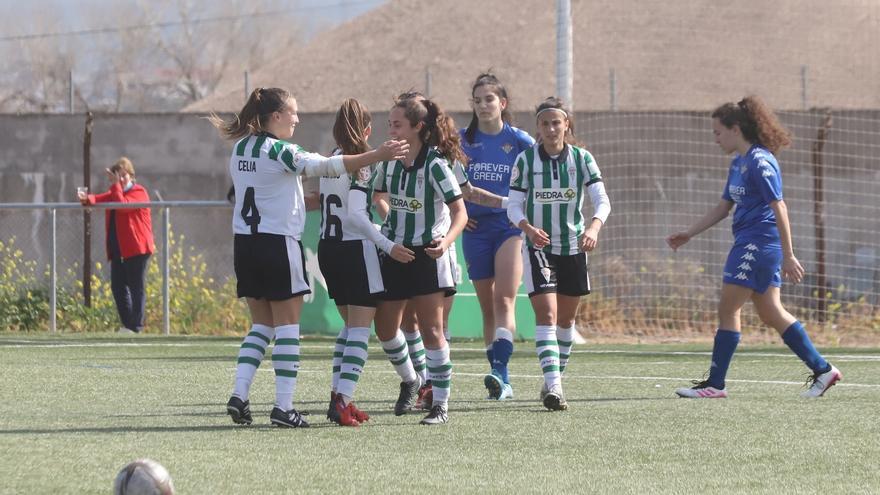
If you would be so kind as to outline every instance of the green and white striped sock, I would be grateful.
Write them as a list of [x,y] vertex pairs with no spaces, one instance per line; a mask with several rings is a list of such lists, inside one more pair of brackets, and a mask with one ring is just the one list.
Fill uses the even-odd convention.
[[292,409],[293,396],[295,391],[298,370],[300,365],[300,329],[298,324],[275,327],[276,336],[272,356],[273,365],[275,373],[276,397],[276,406],[285,411]]
[[559,360],[560,374],[563,374],[568,363],[573,345],[574,332],[576,331],[574,325],[568,328],[558,328],[556,332],[557,341],[559,349]]
[[398,330],[394,338],[388,341],[381,341],[382,348],[393,366],[396,372],[404,382],[411,382],[419,377],[418,376],[409,357],[407,344],[402,332]]
[[348,336],[348,328],[344,326],[340,331],[336,338],[332,361],[332,380],[331,391],[336,392],[340,377],[341,366]]
[[259,324],[253,324],[250,331],[244,338],[239,351],[233,395],[244,401],[249,400],[249,391],[255,374],[275,333],[274,328]]
[[561,379],[559,363],[559,347],[557,341],[555,326],[542,326],[540,325],[536,327],[535,336],[536,353],[537,353],[547,389],[557,385],[561,384]]
[[363,372],[368,356],[368,343],[370,332],[370,328],[360,327],[348,328],[347,343],[344,350],[344,355],[342,359],[341,372],[336,390],[340,394],[348,398],[352,398],[358,381],[360,376]]
[[452,369],[453,367],[450,358],[450,347],[444,343],[443,347],[439,349],[427,349],[428,377],[431,381],[433,397],[433,405],[442,404],[446,404],[449,398],[451,389]]
[[409,331],[404,329],[404,333],[409,351],[409,356],[415,371],[421,379],[422,383],[427,382],[427,363],[425,349],[421,335],[418,330]]

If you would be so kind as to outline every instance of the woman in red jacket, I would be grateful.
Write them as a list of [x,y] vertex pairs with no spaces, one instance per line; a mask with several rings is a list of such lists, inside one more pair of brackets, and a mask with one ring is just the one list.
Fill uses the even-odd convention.
[[[105,217],[107,254],[111,267],[111,286],[122,326],[118,333],[140,333],[143,329],[144,323],[146,295],[145,290],[145,276],[150,255],[155,251],[150,212],[149,208],[106,209]],[[84,206],[108,202],[129,203],[146,203],[150,202],[147,190],[142,186],[134,182],[135,171],[131,161],[127,157],[122,157],[110,168],[105,170],[112,184],[107,192],[100,194],[80,194],[79,199]]]

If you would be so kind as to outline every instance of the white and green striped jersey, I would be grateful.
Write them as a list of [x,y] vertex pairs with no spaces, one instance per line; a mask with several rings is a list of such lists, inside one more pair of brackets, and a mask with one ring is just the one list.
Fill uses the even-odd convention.
[[310,175],[310,170],[325,166],[330,159],[318,154],[307,152],[297,145],[280,140],[270,135],[264,133],[248,136],[238,141],[234,146],[229,165],[229,170],[235,190],[235,203],[232,225],[234,234],[248,234],[267,233],[292,236],[299,240],[304,229],[306,215],[301,178],[302,174]]
[[587,150],[574,146],[565,145],[557,158],[549,157],[539,143],[517,155],[511,174],[510,189],[525,193],[525,217],[531,225],[546,232],[550,239],[550,244],[541,250],[547,253],[559,255],[572,255],[580,252],[578,240],[585,230],[585,222],[581,211],[587,186],[602,180],[600,171],[593,157]]
[[[321,239],[339,241],[362,240],[366,238],[355,226],[350,217],[353,212],[348,203],[349,191],[353,187],[362,190],[366,193],[367,203],[365,213],[370,221],[369,215],[371,196],[372,192],[370,186],[373,172],[371,167],[363,167],[353,174],[346,173],[336,177],[321,177],[319,187],[321,215]],[[337,149],[333,154],[335,156],[340,155],[341,151]]]
[[402,161],[391,161],[381,162],[377,168],[373,183],[373,187],[376,192],[388,192],[390,211],[382,227],[382,234],[396,243],[408,246],[426,246],[433,240],[445,236],[451,224],[449,209],[447,204],[461,197],[461,191],[447,160],[434,148],[426,146],[422,148],[412,167],[405,167]]

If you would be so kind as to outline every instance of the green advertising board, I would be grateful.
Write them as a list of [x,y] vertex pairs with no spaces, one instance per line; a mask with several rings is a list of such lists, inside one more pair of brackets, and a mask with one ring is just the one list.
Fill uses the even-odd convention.
[[[343,323],[332,301],[328,296],[325,282],[320,273],[317,254],[317,248],[319,236],[320,212],[309,212],[302,240],[305,249],[306,269],[308,273],[312,294],[306,296],[301,321],[301,327],[304,333],[336,335]],[[474,288],[468,276],[459,240],[456,244],[456,255],[460,269],[462,282],[458,287],[458,292],[449,319],[451,337],[482,338],[482,317]],[[526,338],[533,338],[535,328],[534,315],[527,297],[521,285],[516,304],[517,335]]]

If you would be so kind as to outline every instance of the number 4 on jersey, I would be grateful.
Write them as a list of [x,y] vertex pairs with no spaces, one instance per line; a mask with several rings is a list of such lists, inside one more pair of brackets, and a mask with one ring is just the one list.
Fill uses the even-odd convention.
[[261,218],[254,199],[254,187],[248,187],[245,192],[242,208],[240,213],[246,225],[250,226],[251,234],[257,234]]

